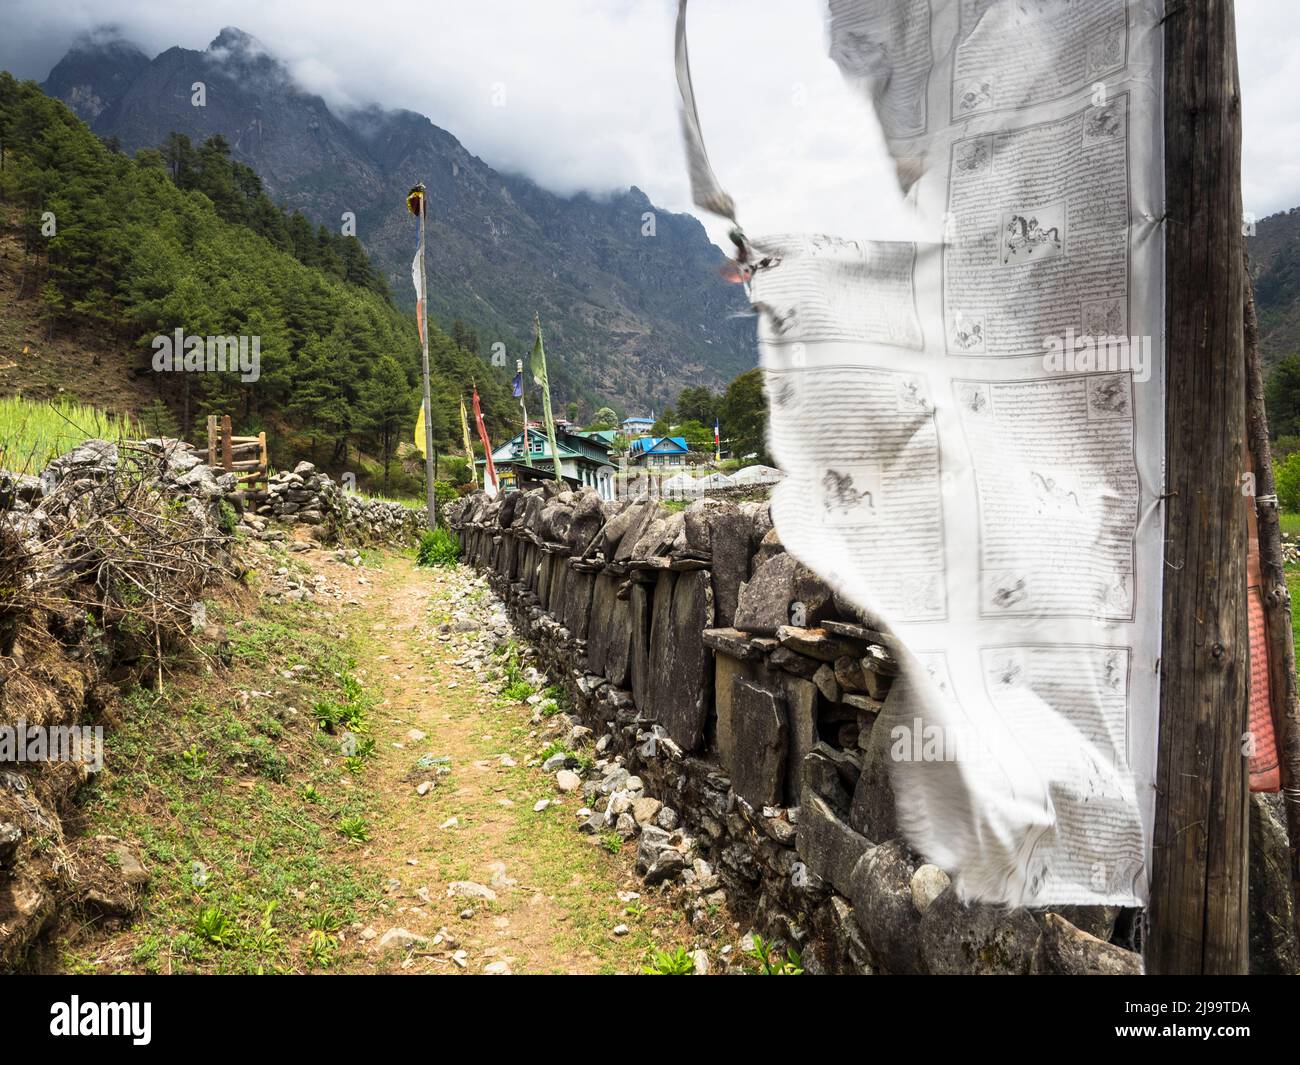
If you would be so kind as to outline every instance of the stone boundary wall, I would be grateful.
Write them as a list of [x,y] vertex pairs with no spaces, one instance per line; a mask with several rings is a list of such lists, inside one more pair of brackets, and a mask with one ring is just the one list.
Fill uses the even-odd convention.
[[[270,521],[309,525],[316,540],[332,543],[344,540],[365,544],[413,542],[426,526],[425,510],[411,508],[396,502],[365,498],[347,493],[328,475],[306,461],[270,477],[267,489],[252,491],[240,487],[234,474],[206,464],[195,446],[172,438],[152,438],[129,445],[156,457],[155,477],[168,489],[195,501],[209,512],[210,525],[218,526],[220,502],[228,502],[253,535],[263,539],[282,539],[283,533],[270,527]],[[40,477],[0,471],[0,504],[38,507],[46,480],[61,481],[69,477],[91,479],[110,473],[118,466],[118,445],[104,440],[89,440],[52,461]]]
[[258,531],[264,530],[267,519],[310,525],[315,538],[324,542],[333,542],[343,539],[369,543],[409,543],[427,526],[424,508],[415,509],[396,502],[365,498],[345,492],[328,474],[318,471],[311,462],[302,461],[291,471],[281,471],[269,479],[267,490],[254,493],[237,493],[244,522]]
[[[489,501],[481,492],[450,505],[447,516],[464,549],[464,561],[488,574],[516,629],[534,645],[551,676],[563,678],[584,724],[603,740],[600,749],[645,783],[645,794],[673,807],[705,850],[731,901],[748,909],[757,929],[798,949],[810,973],[1139,973],[1141,912],[1107,907],[1061,907],[1039,911],[961,904],[943,871],[920,860],[898,834],[887,770],[893,725],[885,703],[896,671],[888,636],[783,550],[766,505],[704,498],[677,512],[645,500],[602,501],[591,491],[571,492],[549,486]],[[1252,969],[1295,972],[1297,961],[1289,914],[1274,918],[1287,903],[1285,834],[1271,800],[1256,796],[1252,811]],[[592,830],[613,827],[615,814],[593,793]]]

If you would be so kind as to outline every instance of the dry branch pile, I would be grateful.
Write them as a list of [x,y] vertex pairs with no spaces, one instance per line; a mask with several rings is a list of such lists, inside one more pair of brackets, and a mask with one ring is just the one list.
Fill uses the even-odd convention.
[[135,643],[145,637],[156,651],[174,644],[192,628],[205,585],[230,566],[227,535],[221,529],[219,503],[177,494],[168,475],[168,454],[145,445],[116,445],[93,441],[51,464],[42,478],[43,496],[21,499],[0,520],[0,652],[7,653],[19,624],[40,610],[65,615],[70,608],[87,613],[99,627]]

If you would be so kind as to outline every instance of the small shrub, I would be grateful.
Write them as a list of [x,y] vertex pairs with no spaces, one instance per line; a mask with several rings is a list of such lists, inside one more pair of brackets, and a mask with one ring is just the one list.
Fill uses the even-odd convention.
[[694,963],[691,956],[684,947],[680,947],[673,951],[652,951],[648,964],[642,971],[648,975],[692,975],[694,971]]
[[525,681],[519,680],[511,683],[503,689],[502,696],[510,701],[519,702],[525,702],[534,692],[533,688]]
[[1275,468],[1276,490],[1282,510],[1293,513],[1300,510],[1300,449],[1291,453],[1284,462]]
[[321,968],[326,968],[333,963],[337,942],[335,938],[324,931],[313,929],[310,933],[306,951],[307,960],[312,967]]
[[280,933],[273,923],[273,914],[279,903],[272,901],[265,906],[258,931],[250,936],[247,945],[249,950],[257,954],[265,954],[272,953],[279,948],[281,941]]
[[233,505],[223,498],[219,503],[219,510],[218,523],[223,532],[231,536],[237,527],[239,520]]
[[234,930],[229,917],[220,907],[214,905],[208,907],[201,911],[196,921],[195,930],[201,939],[219,946],[225,945],[233,935]]
[[364,818],[356,815],[342,817],[338,824],[338,830],[346,838],[354,842],[367,842],[370,838],[369,828]]
[[754,946],[748,952],[749,956],[759,963],[760,973],[764,975],[802,975],[804,971],[802,967],[801,956],[792,948],[787,950],[785,960],[776,955],[772,944],[766,941],[760,936],[754,936]]
[[424,567],[455,565],[460,555],[460,544],[445,528],[439,527],[422,533],[417,553],[417,565]]
[[249,744],[245,756],[256,771],[261,775],[274,782],[281,783],[285,780],[288,770],[288,761],[265,737],[257,736]]

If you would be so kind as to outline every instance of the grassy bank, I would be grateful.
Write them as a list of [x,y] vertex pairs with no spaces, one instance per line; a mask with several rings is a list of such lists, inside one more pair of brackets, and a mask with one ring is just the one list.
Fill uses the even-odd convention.
[[331,629],[330,619],[308,604],[265,605],[243,621],[235,610],[211,604],[208,615],[227,625],[226,666],[210,676],[196,670],[157,693],[138,688],[125,699],[121,722],[106,739],[106,767],[84,797],[88,832],[133,840],[153,878],[131,927],[107,939],[73,932],[62,946],[67,971],[194,973],[298,972],[333,968],[358,906],[379,896],[379,882],[355,857],[369,835],[370,792],[366,786],[368,697],[352,674],[359,643],[351,634]]

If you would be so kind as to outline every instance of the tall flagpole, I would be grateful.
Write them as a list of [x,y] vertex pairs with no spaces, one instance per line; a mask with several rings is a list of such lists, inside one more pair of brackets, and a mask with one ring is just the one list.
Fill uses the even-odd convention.
[[523,427],[523,444],[525,461],[528,468],[533,466],[529,436],[529,426],[523,382],[523,363],[521,358],[517,363],[517,372],[516,379],[519,389],[519,401],[522,413]]
[[427,192],[422,182],[415,187],[419,192],[420,210],[420,254],[422,361],[423,387],[423,402],[425,410],[425,458],[427,517],[429,529],[435,528],[437,523],[435,477],[432,422],[431,387],[430,379],[426,252]]
[[554,424],[549,387],[549,377],[547,369],[539,315],[535,314],[536,339],[531,368],[535,379],[542,387],[544,420],[553,466],[553,476],[558,483],[563,481]]

